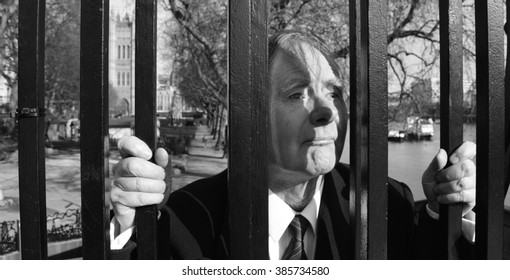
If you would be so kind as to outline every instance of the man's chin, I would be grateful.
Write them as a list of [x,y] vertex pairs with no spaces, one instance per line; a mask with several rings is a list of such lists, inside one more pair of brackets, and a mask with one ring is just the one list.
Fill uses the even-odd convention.
[[336,161],[336,155],[333,148],[333,150],[324,149],[320,149],[311,154],[308,165],[308,169],[310,173],[317,176],[325,174],[331,171],[335,167]]

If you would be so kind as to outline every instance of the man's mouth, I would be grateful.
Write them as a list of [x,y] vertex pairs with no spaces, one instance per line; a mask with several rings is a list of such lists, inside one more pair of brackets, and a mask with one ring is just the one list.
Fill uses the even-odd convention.
[[318,137],[320,138],[315,138],[304,142],[305,145],[317,146],[321,146],[326,145],[333,144],[335,140],[335,138],[331,137]]

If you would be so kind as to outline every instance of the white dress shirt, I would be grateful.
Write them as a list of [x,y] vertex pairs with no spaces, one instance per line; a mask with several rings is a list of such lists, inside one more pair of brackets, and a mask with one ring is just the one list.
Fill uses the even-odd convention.
[[300,212],[295,211],[279,197],[270,190],[269,189],[268,206],[268,213],[269,233],[268,242],[269,258],[272,260],[277,260],[281,259],[290,242],[292,237],[288,229],[288,227],[295,215],[300,214],[307,219],[310,224],[306,232],[303,240],[304,244],[304,248],[307,258],[310,260],[314,259],[316,244],[316,238],[317,220],[319,212],[323,185],[323,176],[321,176],[317,179],[315,192],[312,199],[306,207]]

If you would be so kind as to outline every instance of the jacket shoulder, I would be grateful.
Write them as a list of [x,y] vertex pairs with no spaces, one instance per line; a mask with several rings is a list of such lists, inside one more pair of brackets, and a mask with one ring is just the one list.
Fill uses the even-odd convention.
[[168,200],[167,205],[175,215],[189,234],[194,238],[200,247],[205,257],[212,258],[215,251],[216,242],[222,231],[226,213],[227,197],[227,173],[224,171],[216,175],[208,178],[198,180],[188,185],[173,192]]

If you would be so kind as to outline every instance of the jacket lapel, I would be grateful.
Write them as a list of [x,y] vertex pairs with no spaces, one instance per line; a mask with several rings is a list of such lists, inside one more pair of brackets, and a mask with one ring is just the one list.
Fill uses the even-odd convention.
[[343,166],[339,166],[340,170],[334,169],[329,173],[325,175],[323,192],[319,212],[317,230],[317,244],[316,248],[315,259],[353,259],[352,239],[349,224],[349,192],[348,185],[338,171],[343,171],[344,178],[348,178],[348,169]]

